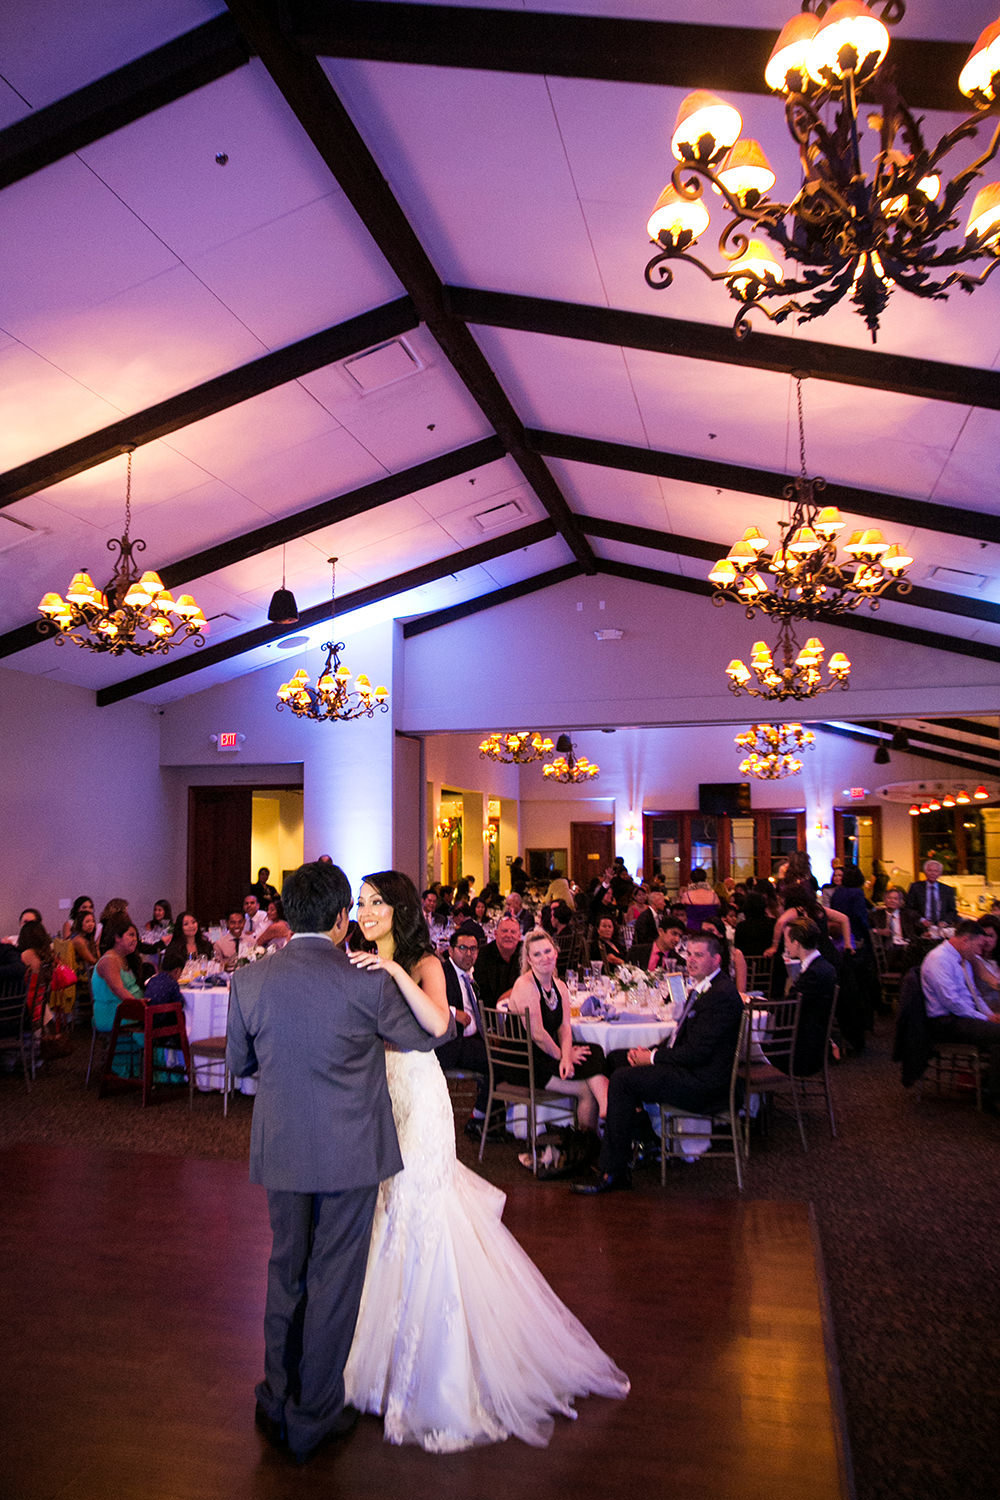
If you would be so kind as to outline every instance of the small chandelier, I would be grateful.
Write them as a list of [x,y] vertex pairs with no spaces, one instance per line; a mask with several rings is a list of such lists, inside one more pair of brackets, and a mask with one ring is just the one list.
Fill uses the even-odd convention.
[[462,822],[461,818],[442,817],[435,826],[435,838],[439,841],[445,843],[457,843],[461,835],[462,827]]
[[800,773],[803,763],[797,752],[814,747],[816,734],[798,723],[776,724],[752,724],[749,729],[737,735],[734,740],[737,747],[747,752],[739,767],[740,773],[764,780],[777,780]]
[[[832,654],[827,667],[829,678],[823,679],[822,668],[825,650],[818,637],[811,637],[800,650],[790,620],[782,620],[775,655],[780,658],[781,665],[777,666],[771,652],[764,641],[757,641],[752,648],[749,668],[739,659],[731,660],[726,669],[731,691],[738,697],[744,691],[752,696],[778,702],[793,699],[801,701],[838,688],[848,691],[851,663],[842,651]],[[753,676],[757,681],[757,686],[751,685]]]
[[[1000,126],[981,155],[941,188],[941,164],[956,145],[973,137],[1000,97],[1000,19],[981,34],[960,74],[957,89],[971,101],[975,112],[930,148],[924,144],[921,125],[897,90],[891,65],[884,64],[890,42],[888,27],[905,16],[904,0],[874,0],[871,8],[857,0],[807,0],[781,31],[764,72],[768,87],[785,97],[786,123],[800,154],[802,185],[788,204],[768,197],[776,177],[758,141],[742,137],[743,120],[735,108],[704,89],[689,95],[681,105],[670,147],[678,163],[646,226],[658,252],[646,265],[645,280],[654,290],[670,286],[676,260],[693,264],[713,281],[722,281],[739,306],[733,329],[739,338],[749,332],[749,315],[758,308],[776,324],[796,313],[800,323],[822,316],[847,296],[876,339],[880,316],[896,286],[919,297],[940,298],[956,285],[969,293],[984,282],[1000,262],[1000,182],[986,183],[975,195],[961,242],[954,239],[960,203],[1000,147]],[[721,195],[730,217],[719,238],[719,252],[728,265],[716,272],[689,252],[710,224],[703,191],[706,183]],[[768,238],[795,269],[785,272],[756,232]],[[866,124],[875,137],[867,162],[862,158]],[[979,275],[954,268],[987,262]],[[859,122],[861,99],[873,112]]]
[[[355,720],[364,717],[373,718],[376,708],[383,713],[389,711],[388,689],[381,685],[373,690],[368,675],[360,674],[355,678],[355,691],[349,689],[352,676],[349,668],[341,663],[340,652],[344,650],[344,642],[327,641],[322,648],[327,654],[315,688],[311,686],[308,674],[301,668],[278,689],[276,709],[281,712],[287,705],[298,718],[308,718],[318,722]],[[337,558],[328,559],[331,566],[331,621],[335,615],[335,567]]]
[[558,753],[555,759],[543,765],[542,770],[545,778],[564,784],[576,784],[595,779],[599,774],[599,766],[590,762],[585,756],[577,758],[574,754],[572,742],[569,736],[561,735],[558,739],[555,747]]
[[83,568],[73,575],[65,600],[57,593],[45,593],[37,608],[45,618],[38,623],[39,634],[48,635],[55,628],[59,645],[69,640],[87,650],[121,656],[127,651],[135,655],[162,654],[190,638],[197,647],[204,645],[208,621],[192,596],[186,593],[175,600],[155,571],[141,572],[133,556],[147,549],[144,539],[130,539],[132,456],[132,449],[127,450],[127,474],[124,534],[106,541],[107,550],[119,552],[112,576],[102,592]]
[[[914,560],[900,545],[887,543],[879,529],[853,531],[843,546],[848,559],[837,562],[837,536],[846,527],[838,508],[817,504],[816,494],[827,487],[823,477],[807,477],[801,378],[796,376],[800,465],[800,474],[783,492],[788,505],[787,518],[778,522],[780,541],[773,553],[768,553],[769,541],[756,526],[749,526],[725,558],[718,561],[707,577],[716,587],[712,602],[719,607],[729,601],[742,604],[750,620],[758,609],[775,618],[809,620],[846,613],[866,602],[870,610],[878,610],[881,596],[894,584],[898,595],[908,594],[913,586],[905,579],[905,571]],[[769,588],[760,571],[770,572],[774,584]]]
[[538,733],[524,730],[515,732],[493,732],[478,746],[481,757],[500,763],[526,765],[541,759],[552,752],[555,747],[552,740]]

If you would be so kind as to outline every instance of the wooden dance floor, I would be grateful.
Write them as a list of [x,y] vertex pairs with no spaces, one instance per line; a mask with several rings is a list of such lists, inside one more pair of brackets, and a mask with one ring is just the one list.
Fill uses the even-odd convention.
[[300,1471],[267,1446],[253,1427],[253,1388],[261,1363],[261,1318],[269,1237],[263,1193],[248,1184],[243,1163],[30,1145],[0,1152],[0,1298],[4,1311],[0,1489],[6,1500],[282,1500],[286,1496],[347,1500],[509,1500],[513,1497],[654,1500],[839,1500],[850,1494],[841,1442],[836,1376],[827,1359],[819,1280],[807,1207],[773,1202],[681,1202],[668,1190],[581,1200],[560,1184],[518,1186],[507,1205],[506,1221],[556,1289],[633,1380],[627,1401],[583,1400],[576,1423],[557,1418],[554,1439],[545,1451],[510,1442],[445,1458],[383,1444],[379,1421],[364,1417],[351,1437]]

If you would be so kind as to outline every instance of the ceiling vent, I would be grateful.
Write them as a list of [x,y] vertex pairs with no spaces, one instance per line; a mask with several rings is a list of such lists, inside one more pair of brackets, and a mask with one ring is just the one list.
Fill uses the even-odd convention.
[[45,534],[41,528],[34,527],[7,514],[0,514],[0,554],[7,552],[36,536]]
[[987,575],[947,567],[935,566],[928,571],[927,578],[940,588],[963,593],[973,590],[982,591],[990,580]]
[[505,500],[472,515],[472,520],[483,532],[495,530],[514,523],[525,516],[524,508],[515,500]]
[[404,337],[386,342],[342,362],[341,368],[354,388],[364,394],[370,394],[418,373],[425,367]]
[[621,629],[613,628],[599,628],[594,631],[595,638],[599,641],[617,641],[623,638],[624,633]]

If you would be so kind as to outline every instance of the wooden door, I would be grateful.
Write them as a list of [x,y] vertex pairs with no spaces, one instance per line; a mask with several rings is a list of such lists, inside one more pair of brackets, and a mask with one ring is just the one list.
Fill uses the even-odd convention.
[[570,874],[573,881],[585,890],[594,877],[600,877],[613,861],[613,827],[612,823],[570,822]]
[[189,790],[188,817],[187,905],[205,926],[223,921],[231,910],[239,910],[254,875],[250,872],[253,788],[238,786],[191,786]]

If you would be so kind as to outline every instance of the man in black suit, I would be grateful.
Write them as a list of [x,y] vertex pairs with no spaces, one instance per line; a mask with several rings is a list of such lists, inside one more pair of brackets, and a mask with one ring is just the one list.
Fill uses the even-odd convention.
[[[820,932],[817,923],[803,917],[791,923],[785,931],[785,956],[800,962],[799,972],[788,993],[799,996],[800,1006],[794,1058],[795,1074],[807,1077],[819,1072],[823,1066],[827,1027],[838,977],[833,966],[819,954]],[[788,1058],[774,1060],[774,1064],[781,1072],[788,1072]],[[761,1048],[767,1056],[766,1040]]]
[[650,972],[663,968],[672,960],[675,970],[684,968],[684,959],[680,956],[678,948],[687,931],[685,923],[676,917],[664,916],[661,923],[653,945],[637,944],[628,950],[627,962]]
[[298,1462],[306,1462],[323,1442],[348,1430],[356,1415],[344,1406],[344,1368],[353,1337],[364,1280],[378,1184],[403,1168],[385,1072],[385,1041],[403,1050],[429,1051],[441,1040],[422,1029],[387,974],[362,972],[338,948],[348,929],[352,890],[340,868],[320,861],[303,866],[284,881],[283,900],[293,936],[280,952],[236,972],[232,982],[227,1038],[227,1063],[237,1078],[259,1070],[250,1144],[250,1180],[266,1187],[273,1242],[267,1277],[264,1377],[257,1386],[256,1424],[273,1444],[288,1447]]
[[480,1139],[488,1094],[488,1064],[483,1040],[479,993],[473,977],[473,970],[479,954],[479,944],[476,924],[469,922],[459,926],[450,936],[448,956],[443,962],[448,1003],[456,1023],[456,1035],[435,1048],[442,1070],[460,1069],[477,1074],[478,1080],[476,1097],[472,1115],[464,1127],[469,1138]]
[[637,917],[633,928],[633,946],[651,946],[655,941],[659,923],[667,904],[663,890],[651,889],[648,894],[649,904]]
[[956,893],[953,887],[943,884],[940,879],[944,866],[937,860],[931,859],[924,863],[925,880],[912,882],[906,897],[906,906],[919,917],[923,928],[941,924],[951,926],[957,925]]
[[922,929],[921,920],[917,913],[905,905],[906,894],[901,887],[893,885],[886,889],[884,908],[876,908],[870,917],[870,924],[876,941],[881,941],[887,967],[891,973],[903,973],[911,964],[911,945],[920,936]]
[[720,970],[720,943],[713,933],[699,932],[687,938],[688,979],[692,983],[685,1012],[673,1039],[652,1051],[637,1047],[628,1053],[629,1066],[612,1073],[604,1139],[598,1164],[599,1176],[595,1183],[573,1185],[573,1191],[591,1196],[632,1186],[629,1165],[637,1108],[649,1102],[697,1113],[722,1105],[727,1096],[742,1014],[742,1001],[733,981]]

